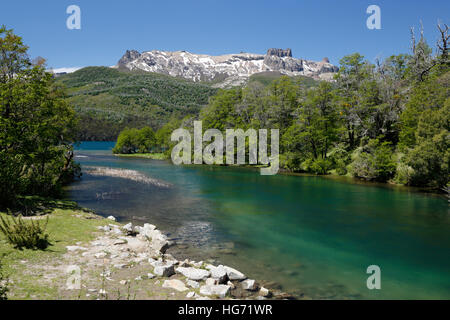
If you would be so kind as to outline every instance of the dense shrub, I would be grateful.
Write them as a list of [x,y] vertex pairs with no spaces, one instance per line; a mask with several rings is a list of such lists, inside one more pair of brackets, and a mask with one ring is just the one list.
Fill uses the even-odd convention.
[[48,217],[43,223],[38,220],[25,220],[20,216],[16,218],[0,216],[0,230],[5,236],[9,243],[13,244],[16,248],[39,249],[43,250],[49,246],[48,235],[45,231],[48,223]]
[[396,168],[396,164],[393,158],[393,152],[389,142],[380,142],[379,139],[371,139],[365,147],[360,148],[360,150],[356,152],[356,156],[351,164],[351,172],[354,177],[370,180],[385,182],[394,176]]
[[115,146],[112,151],[117,154],[147,153],[153,152],[156,147],[156,139],[155,134],[150,127],[145,127],[139,130],[137,129],[125,129],[120,133]]

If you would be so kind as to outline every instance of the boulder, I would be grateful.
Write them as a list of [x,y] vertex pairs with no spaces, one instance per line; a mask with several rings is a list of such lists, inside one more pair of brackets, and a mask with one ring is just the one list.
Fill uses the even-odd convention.
[[267,289],[263,287],[260,288],[262,289],[260,289],[258,294],[259,296],[267,298],[271,296],[271,292]]
[[106,218],[112,221],[116,221],[116,218],[113,216],[109,216]]
[[210,285],[215,285],[219,284],[217,280],[212,278],[207,278],[209,279],[206,279],[205,283],[207,286]]
[[256,290],[257,287],[256,286],[255,280],[248,279],[241,282],[243,290],[247,290],[251,291]]
[[154,273],[159,276],[169,277],[174,274],[175,274],[175,272],[173,264],[169,263],[165,264],[156,265],[154,269]]
[[231,288],[227,285],[224,285],[220,284],[221,285],[205,285],[200,288],[200,293],[207,296],[214,295],[218,296],[220,298],[225,298],[229,293]]
[[132,234],[133,232],[133,228],[132,223],[129,223],[127,224],[122,227],[126,232],[128,234]]
[[175,279],[171,280],[165,280],[162,286],[164,288],[169,288],[174,289],[181,292],[188,290],[188,289],[182,281]]
[[206,267],[211,273],[211,277],[217,280],[219,282],[217,283],[223,284],[227,282],[228,278],[227,271],[222,264],[216,267],[212,265],[207,265]]
[[237,270],[233,268],[226,266],[224,266],[224,268],[226,271],[227,275],[230,280],[245,280],[246,278],[246,276],[244,274]]
[[196,293],[195,295],[195,292],[191,291],[192,292],[188,292],[188,295],[187,293],[186,298],[191,298],[195,297]]
[[169,247],[169,242],[165,240],[158,239],[156,240],[152,240],[151,245],[150,245],[153,250],[157,252],[164,253]]
[[200,287],[200,285],[197,281],[191,280],[188,279],[186,282],[188,286],[192,287],[192,288],[196,289]]
[[190,280],[193,280],[198,281],[207,279],[210,275],[210,272],[206,270],[194,268],[192,267],[184,268],[186,267],[177,267],[176,272],[180,273]]

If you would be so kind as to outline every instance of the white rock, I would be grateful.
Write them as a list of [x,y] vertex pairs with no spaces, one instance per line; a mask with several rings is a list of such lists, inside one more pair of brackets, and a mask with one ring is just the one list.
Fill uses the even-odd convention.
[[174,274],[175,274],[174,266],[171,264],[165,264],[161,265],[157,265],[154,269],[154,273],[159,276],[169,277]]
[[151,273],[147,273],[147,277],[148,279],[152,279],[156,276],[155,275]]
[[127,265],[125,264],[116,264],[115,263],[114,268],[119,269],[123,269],[127,267]]
[[165,240],[160,239],[156,239],[151,241],[151,248],[156,251],[161,253],[165,253],[165,252],[169,247],[169,242]]
[[125,285],[129,283],[129,280],[122,280],[119,282],[121,285]]
[[210,298],[201,296],[199,296],[195,299],[198,300],[212,300]]
[[214,285],[219,284],[217,280],[212,278],[208,278],[207,280],[206,278],[205,284],[208,285]]
[[192,264],[193,266],[198,268],[202,267],[202,266],[204,262],[202,261],[198,261],[200,262],[192,262]]
[[178,264],[180,265],[178,266],[183,267],[190,267],[189,261],[190,260],[186,259]]
[[126,232],[127,230],[127,233],[131,233],[133,232],[133,228],[132,223],[129,223],[125,225],[122,227]]
[[188,290],[188,289],[182,281],[175,279],[171,280],[165,280],[162,286],[164,288],[169,288],[174,289],[181,292]]
[[88,249],[87,248],[79,246],[66,246],[67,250],[72,252],[80,250],[80,251],[84,251]]
[[192,288],[196,289],[200,287],[200,285],[197,281],[191,280],[188,279],[186,282],[188,286],[192,287]]
[[235,287],[235,285],[230,281],[228,281],[227,284],[228,285],[232,288],[230,289],[234,289]]
[[187,278],[191,280],[199,281],[200,280],[205,280],[210,276],[210,272],[206,270],[189,267],[188,268],[182,267],[178,267],[175,271],[182,274]]
[[195,296],[195,292],[191,291],[192,292],[188,292],[186,296],[186,298],[193,298]]
[[116,218],[113,216],[109,216],[106,218],[112,221],[116,221]]
[[106,225],[105,226],[101,226],[97,227],[98,229],[103,231],[107,232],[111,230],[111,227]]
[[99,259],[104,258],[107,256],[107,253],[103,252],[98,252],[100,253],[96,253],[95,256],[94,254],[95,258]]
[[228,294],[231,288],[227,285],[205,285],[200,288],[200,292],[201,294],[209,296],[210,295],[216,295],[220,298],[225,298]]
[[259,294],[259,296],[265,297],[269,297],[271,296],[271,292],[267,289],[263,287],[261,287],[258,294]]
[[211,272],[211,277],[215,279],[221,284],[226,283],[228,277],[227,272],[223,265],[218,265],[220,266],[216,267],[212,265],[209,265],[205,267]]
[[245,280],[241,282],[242,286],[243,289],[253,291],[251,290],[255,290],[256,288],[255,280],[254,280],[249,279]]
[[231,280],[242,280],[246,279],[246,276],[244,274],[237,270],[233,268],[226,266],[223,267],[225,268],[228,278]]

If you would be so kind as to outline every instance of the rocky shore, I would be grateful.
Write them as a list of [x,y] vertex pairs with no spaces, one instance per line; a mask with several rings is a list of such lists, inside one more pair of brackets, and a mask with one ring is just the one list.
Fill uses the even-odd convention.
[[[132,282],[135,285],[141,282],[139,287],[156,292],[155,287],[162,289],[166,298],[203,300],[214,299],[287,299],[292,297],[279,291],[266,288],[257,281],[249,278],[241,272],[229,266],[212,264],[207,262],[187,259],[180,261],[165,251],[171,246],[176,245],[164,234],[153,225],[147,223],[142,226],[134,226],[130,223],[123,225],[116,223],[114,217],[110,216],[111,223],[98,227],[100,234],[96,239],[87,244],[81,244],[67,247],[66,257],[71,261],[77,261],[80,265],[104,268],[100,275],[100,281],[89,283],[96,283],[97,287],[87,288],[86,296],[99,299],[109,299],[111,293],[117,295],[116,291],[126,291],[129,299]],[[141,293],[132,297],[138,299],[146,299]],[[110,288],[106,288],[107,284]]]

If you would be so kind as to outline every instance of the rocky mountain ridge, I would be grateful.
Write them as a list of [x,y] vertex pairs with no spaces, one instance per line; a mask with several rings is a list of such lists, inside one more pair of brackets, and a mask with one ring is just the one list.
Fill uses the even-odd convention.
[[185,51],[174,51],[176,52],[154,50],[141,53],[135,50],[127,50],[115,67],[131,70],[139,70],[164,74],[189,79],[196,82],[204,81],[213,82],[215,87],[225,87],[245,84],[251,75],[263,72],[278,72],[290,76],[307,76],[315,79],[330,80],[339,69],[330,63],[326,57],[321,62],[293,58],[291,49],[282,49],[270,48],[265,55],[249,53],[230,54],[215,56],[200,54],[195,54]]

